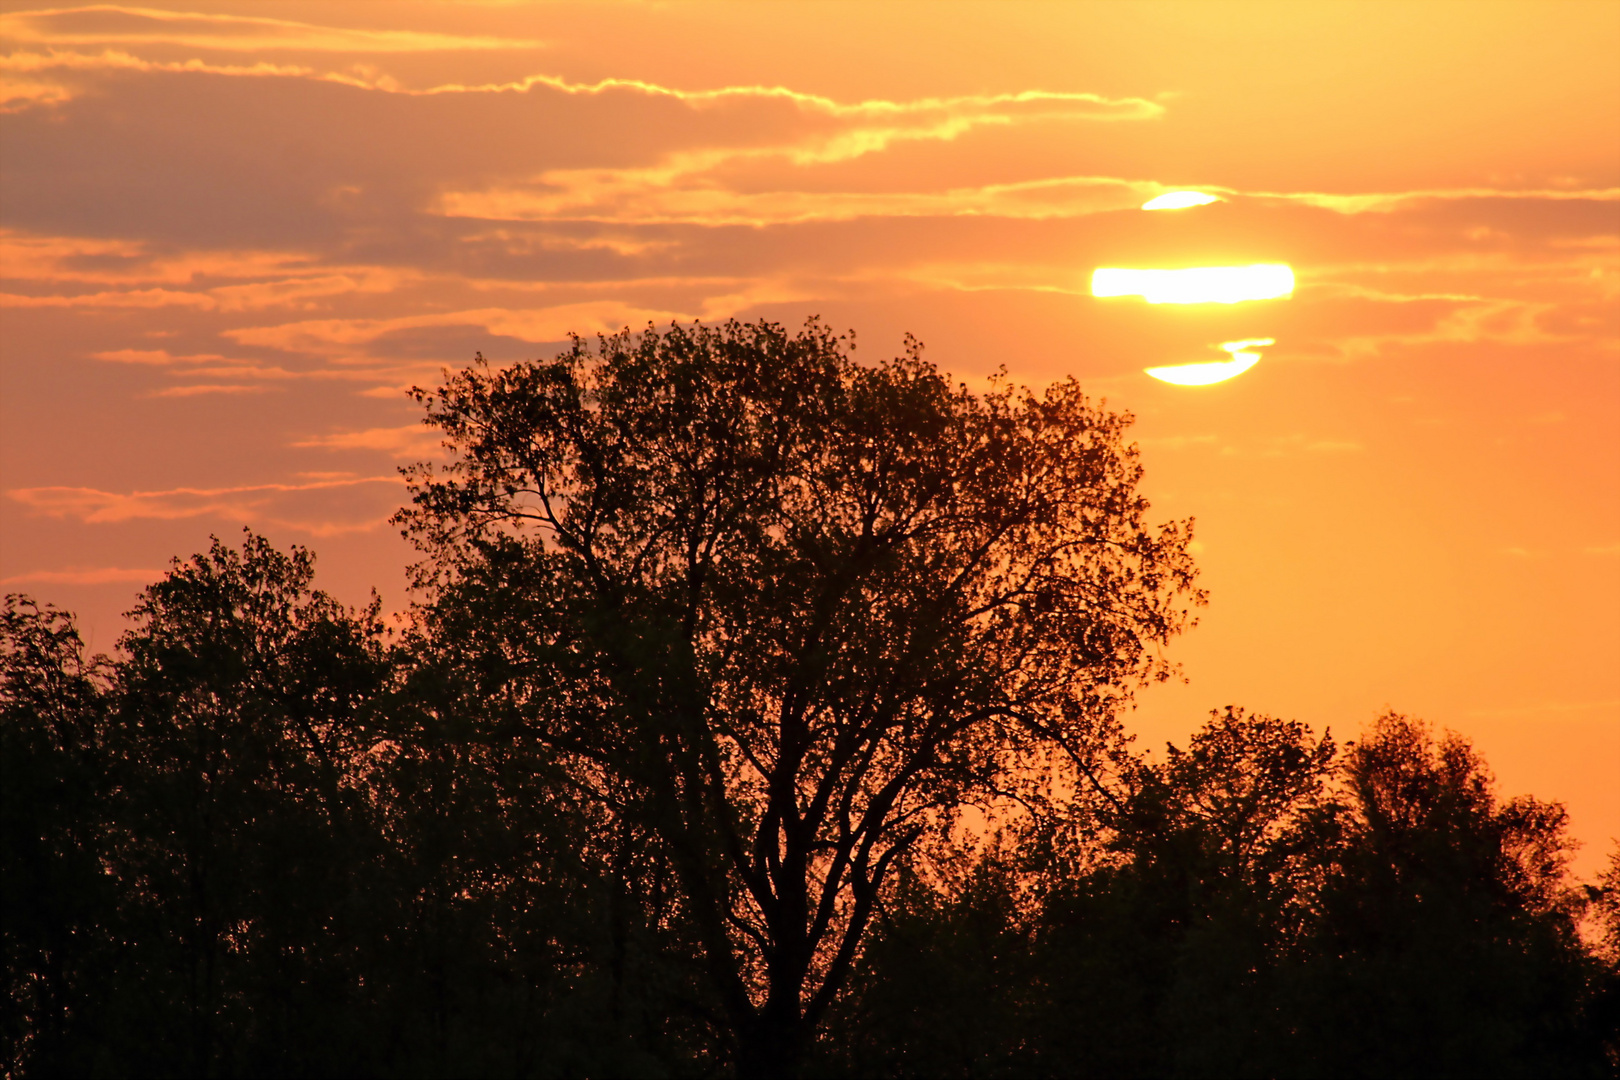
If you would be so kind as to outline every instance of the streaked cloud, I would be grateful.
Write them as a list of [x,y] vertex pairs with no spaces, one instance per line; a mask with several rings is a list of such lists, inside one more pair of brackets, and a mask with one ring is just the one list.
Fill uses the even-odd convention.
[[1499,200],[1558,202],[1582,201],[1607,203],[1620,201],[1620,187],[1584,189],[1560,188],[1493,188],[1478,187],[1365,193],[1274,192],[1251,192],[1252,197],[1285,201],[1320,207],[1344,214],[1373,213],[1388,213],[1407,208],[1418,203]]
[[[6,495],[36,513],[53,517],[71,518],[89,524],[106,524],[141,519],[168,520],[212,516],[241,521],[263,520],[271,506],[288,495],[329,492],[379,484],[397,490],[402,482],[398,476],[376,476],[312,481],[304,483],[276,483],[206,488],[182,487],[159,491],[112,492],[89,487],[57,486],[9,489]],[[324,528],[340,528],[329,523]]]
[[112,567],[90,567],[55,570],[41,570],[22,573],[0,579],[0,585],[40,584],[93,585],[116,583],[133,583],[144,584],[159,580],[167,572],[163,569],[126,568]]
[[763,151],[677,156],[657,168],[626,170],[553,170],[542,174],[528,185],[469,191],[448,191],[440,197],[437,210],[447,216],[506,221],[578,220],[630,224],[774,225],[865,218],[978,216],[1038,220],[1085,215],[1135,207],[1144,192],[1156,186],[1152,181],[1135,182],[1109,177],[1066,177],[930,191],[886,192],[785,190],[741,193],[706,181],[708,175],[744,155],[791,157],[796,151],[784,147]]
[[257,393],[264,392],[267,388],[260,385],[222,384],[198,384],[172,387],[164,389],[149,391],[146,396],[155,398],[178,397],[190,397],[202,395]]
[[145,289],[141,290],[114,291],[69,295],[30,295],[11,293],[0,293],[0,307],[23,308],[152,308],[183,306],[212,309],[217,306],[217,300],[205,294],[165,289]]
[[356,449],[378,450],[401,459],[416,458],[432,454],[440,449],[442,433],[418,423],[406,425],[333,433],[295,441],[292,445],[299,447],[313,447],[337,450]]
[[117,44],[134,45],[164,45],[216,50],[294,50],[351,53],[400,53],[438,51],[537,49],[544,44],[538,40],[488,35],[471,36],[409,30],[376,29],[315,24],[256,15],[189,12],[121,5],[87,5],[63,8],[43,8],[0,15],[0,36],[23,42],[56,45]]

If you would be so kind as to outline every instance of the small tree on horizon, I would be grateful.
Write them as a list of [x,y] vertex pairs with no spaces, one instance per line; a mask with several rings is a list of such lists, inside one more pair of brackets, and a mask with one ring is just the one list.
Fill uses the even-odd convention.
[[768,322],[617,333],[593,347],[579,338],[555,360],[492,368],[481,357],[435,390],[414,390],[454,460],[406,469],[414,503],[396,518],[425,556],[416,569],[423,631],[461,665],[484,709],[503,730],[546,748],[571,787],[616,835],[636,834],[668,868],[681,916],[696,938],[715,1013],[743,1076],[792,1075],[845,981],[893,872],[950,832],[964,806],[1041,808],[1053,788],[1102,767],[1123,744],[1116,714],[1138,686],[1171,673],[1160,652],[1202,599],[1188,552],[1191,521],[1148,528],[1135,448],[1123,440],[1131,417],[1092,405],[1071,378],[1038,395],[996,384],[984,395],[951,385],[910,340],[905,356],[870,367],[854,362],[851,343],[812,320],[795,336]]

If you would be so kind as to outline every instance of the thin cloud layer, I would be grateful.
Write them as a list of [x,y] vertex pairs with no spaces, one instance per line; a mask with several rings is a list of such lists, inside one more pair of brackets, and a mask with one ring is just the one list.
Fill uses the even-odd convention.
[[349,54],[442,51],[533,49],[542,46],[541,41],[499,36],[469,36],[408,30],[359,28],[315,24],[255,15],[188,12],[144,7],[112,5],[87,5],[75,7],[27,10],[0,15],[0,37],[22,43],[52,45],[163,45],[209,50],[250,51],[275,50],[321,51]]
[[288,530],[314,537],[333,537],[381,530],[404,493],[399,476],[340,476],[289,483],[252,484],[217,488],[177,488],[168,490],[116,492],[87,487],[60,486],[10,489],[5,494],[37,515],[101,527],[144,522],[218,521],[235,525],[250,524],[262,529]]
[[52,585],[101,585],[117,583],[145,584],[158,580],[164,573],[163,569],[104,567],[90,567],[59,570],[41,570],[0,579],[0,585],[10,586],[29,585],[33,586]]

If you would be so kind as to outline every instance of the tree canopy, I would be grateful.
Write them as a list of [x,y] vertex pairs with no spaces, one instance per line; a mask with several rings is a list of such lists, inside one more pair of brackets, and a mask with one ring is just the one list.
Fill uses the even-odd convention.
[[554,361],[492,369],[480,362],[420,397],[459,455],[448,467],[413,471],[414,506],[400,517],[428,558],[419,571],[435,627],[478,625],[477,650],[500,655],[499,679],[487,686],[593,802],[646,835],[669,861],[748,1072],[781,1076],[842,986],[888,876],[928,838],[945,839],[963,806],[1041,799],[1054,767],[1091,771],[1118,743],[1118,711],[1138,683],[1167,673],[1156,651],[1185,624],[1194,592],[1189,523],[1147,528],[1135,454],[1122,440],[1128,418],[1093,407],[1071,380],[1037,396],[1000,387],[983,396],[949,384],[912,346],[904,357],[869,367],[855,364],[844,341],[814,322],[796,337],[771,324],[681,327],[581,342]]

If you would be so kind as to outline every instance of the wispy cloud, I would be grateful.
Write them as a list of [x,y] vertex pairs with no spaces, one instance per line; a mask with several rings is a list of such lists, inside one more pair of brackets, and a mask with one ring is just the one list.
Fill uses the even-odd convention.
[[382,362],[316,366],[299,370],[251,359],[235,359],[214,353],[173,355],[162,349],[126,349],[92,352],[91,358],[107,362],[134,365],[160,370],[177,379],[234,379],[247,381],[238,383],[190,383],[186,385],[149,390],[143,396],[151,398],[173,398],[212,394],[232,394],[264,392],[279,383],[302,381],[376,382],[380,379],[406,379],[421,375],[429,366]]
[[167,388],[149,392],[145,396],[155,398],[181,398],[205,395],[226,395],[264,392],[267,388],[261,385],[223,384],[197,384]]
[[211,488],[182,487],[159,491],[111,492],[88,487],[56,486],[11,489],[5,494],[41,515],[76,519],[86,523],[107,523],[143,519],[170,520],[212,515],[249,520],[259,518],[272,500],[292,494],[330,491],[377,484],[395,486],[402,482],[397,475],[320,480],[299,484],[278,483]]
[[[742,156],[785,158],[798,165],[848,160],[885,149],[897,141],[953,140],[975,128],[1056,121],[1116,122],[1158,119],[1167,111],[1161,102],[1139,97],[1112,97],[1084,91],[1027,90],[1008,93],[847,102],[778,85],[732,85],[693,91],[638,79],[611,78],[580,83],[552,74],[534,74],[515,80],[479,84],[449,83],[411,89],[389,74],[358,66],[325,71],[302,64],[223,64],[193,58],[182,61],[149,59],[118,48],[88,53],[52,47],[43,52],[17,51],[0,59],[0,95],[10,110],[72,101],[79,88],[49,76],[51,72],[92,74],[97,71],[176,73],[241,78],[283,78],[328,82],[377,92],[418,97],[547,93],[576,97],[623,96],[671,101],[698,112],[744,108],[787,109],[809,128],[787,143],[762,148],[734,149],[706,159],[701,172]],[[0,37],[55,46],[104,43],[186,45],[195,43],[160,36],[54,36],[8,32],[0,19]],[[780,128],[783,116],[762,115],[766,128]],[[241,49],[265,48],[244,36]],[[343,48],[335,35],[332,51],[365,51]]]
[[742,193],[711,182],[709,174],[742,157],[778,156],[804,165],[815,158],[789,147],[673,155],[657,167],[619,170],[593,169],[546,171],[528,185],[448,192],[439,199],[438,210],[447,216],[526,221],[567,219],[628,224],[707,224],[758,225],[850,220],[866,217],[930,217],[977,216],[1041,220],[1133,208],[1163,186],[1153,181],[1132,181],[1111,177],[1076,176],[930,191],[886,192],[784,190]]
[[38,9],[0,15],[0,35],[22,42],[68,45],[115,43],[130,45],[151,44],[218,50],[256,51],[270,49],[364,53],[531,49],[543,46],[540,40],[488,35],[458,35],[419,31],[340,27],[253,15],[185,12],[121,5],[87,5],[74,7]]
[[59,569],[27,572],[0,579],[0,585],[37,584],[57,584],[90,585],[117,583],[146,583],[155,581],[163,576],[165,571],[161,569],[105,567]]
[[[954,138],[969,127],[889,129],[864,137],[778,146],[673,153],[654,167],[548,170],[526,183],[444,192],[436,207],[445,216],[514,221],[581,220],[627,224],[697,223],[763,225],[876,217],[976,216],[1036,220],[1072,217],[1133,208],[1173,187],[1151,178],[1075,175],[934,190],[886,191],[736,190],[717,176],[740,161],[783,160],[795,165],[825,164],[884,149],[898,138]],[[1486,199],[1620,202],[1620,188],[1580,190],[1445,189],[1359,194],[1255,192],[1205,185],[1234,199],[1286,202],[1331,210],[1339,214],[1390,213],[1424,203]]]
[[[443,327],[478,327],[496,335],[534,342],[560,341],[572,332],[584,335],[694,319],[712,320],[726,317],[753,304],[808,298],[805,293],[781,282],[736,282],[732,288],[702,298],[690,308],[653,307],[619,299],[588,300],[527,308],[507,307],[476,308],[379,318],[340,318],[297,321],[283,324],[227,329],[221,334],[241,344],[326,356],[350,356],[356,348],[398,331]],[[634,288],[634,283],[616,283],[621,292]]]
[[66,296],[62,295],[30,295],[11,293],[0,293],[0,307],[27,308],[86,308],[105,307],[154,308],[179,306],[212,309],[218,306],[214,298],[205,294],[165,289],[147,289],[114,292],[110,291]]
[[1424,202],[1499,199],[1509,200],[1615,202],[1620,201],[1620,187],[1587,189],[1575,188],[1501,188],[1467,187],[1364,193],[1278,192],[1255,191],[1246,193],[1249,197],[1284,201],[1319,207],[1345,214],[1394,212]]
[[157,250],[142,241],[78,236],[33,235],[0,228],[0,260],[9,279],[58,284],[91,284],[137,286],[184,285],[235,280],[258,281],[369,272],[372,268],[353,268],[323,264],[309,253],[259,250]]
[[332,449],[366,449],[383,451],[401,459],[413,458],[432,453],[440,448],[442,434],[421,424],[411,424],[393,427],[382,427],[314,436],[293,442],[292,446]]

